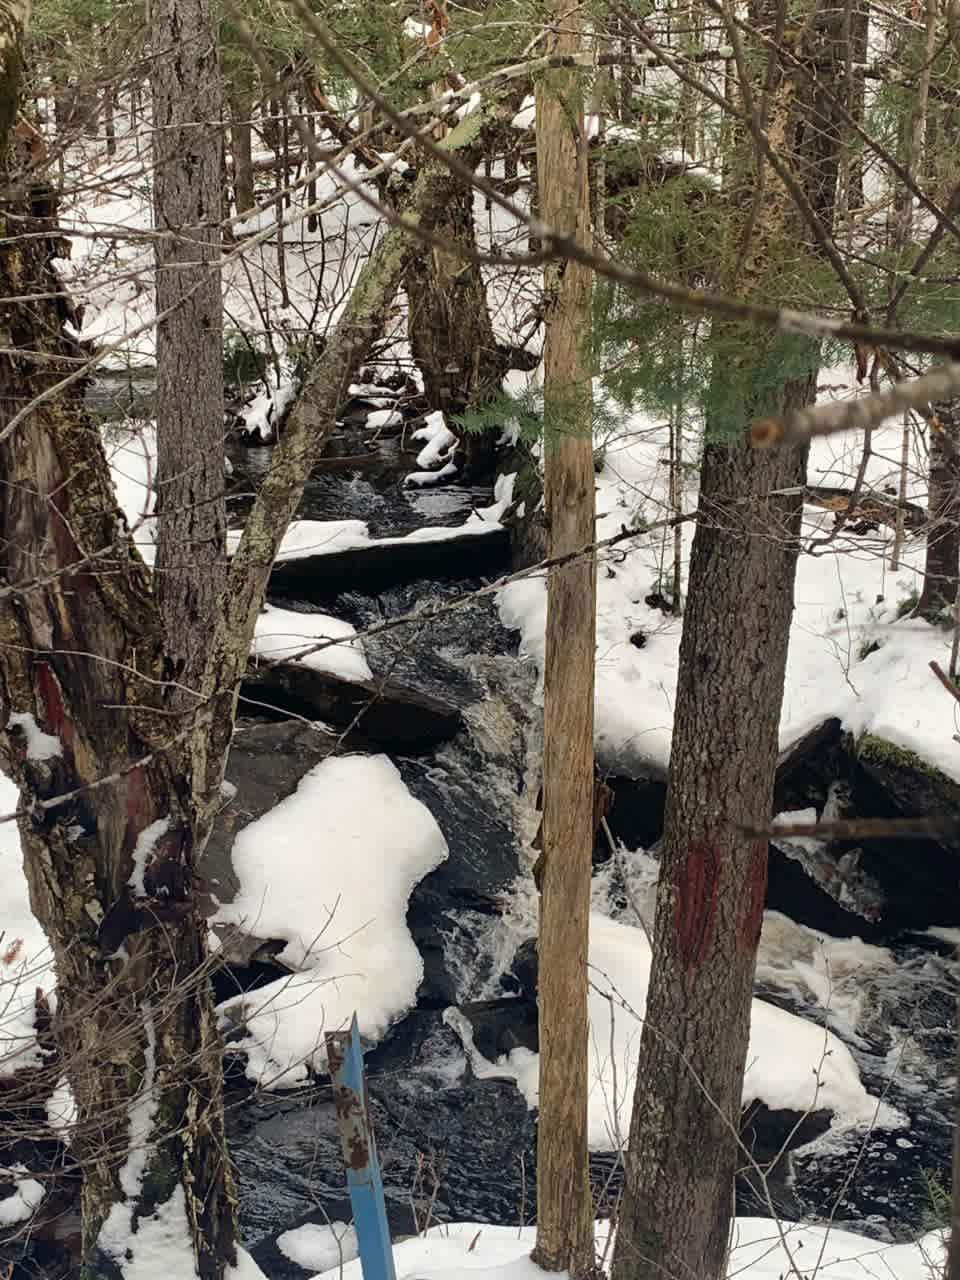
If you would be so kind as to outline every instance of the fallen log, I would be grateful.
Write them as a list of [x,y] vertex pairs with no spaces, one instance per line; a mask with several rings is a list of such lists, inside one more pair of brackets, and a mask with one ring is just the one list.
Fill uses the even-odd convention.
[[[854,510],[849,510],[851,500],[854,495],[852,489],[826,486],[805,486],[803,493],[805,502],[836,513],[847,521],[865,522],[895,526],[900,505],[896,497],[870,490],[863,490],[858,496]],[[902,506],[905,527],[909,529],[919,529],[927,523],[928,516],[924,508],[912,502],[904,502]]]

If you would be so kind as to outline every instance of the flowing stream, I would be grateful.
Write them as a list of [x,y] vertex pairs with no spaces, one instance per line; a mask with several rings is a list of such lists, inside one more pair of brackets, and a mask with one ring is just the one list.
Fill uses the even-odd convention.
[[[418,1005],[367,1058],[368,1078],[393,1231],[405,1236],[429,1221],[465,1219],[505,1224],[530,1222],[535,1212],[534,1121],[513,1081],[475,1075],[456,1030],[443,1019],[448,1006],[487,1002],[473,1014],[477,1046],[487,1057],[536,1042],[529,941],[535,933],[536,903],[525,845],[536,826],[528,780],[536,770],[540,734],[535,705],[536,671],[517,655],[516,636],[503,628],[489,598],[474,609],[365,642],[370,666],[416,688],[455,700],[464,709],[465,729],[428,756],[393,758],[409,789],[430,808],[450,845],[451,859],[415,889],[407,921],[426,963]],[[825,1217],[880,1237],[905,1236],[929,1225],[933,1181],[948,1185],[954,1085],[955,1004],[958,982],[952,942],[923,934],[882,940],[893,954],[882,963],[851,961],[846,971],[834,949],[827,979],[837,985],[832,1025],[851,1048],[868,1088],[909,1116],[909,1127],[859,1137],[823,1135],[783,1165],[771,1182],[772,1203],[785,1216]],[[238,1168],[244,1240],[268,1274],[279,1279],[306,1274],[276,1247],[276,1235],[301,1223],[350,1219],[331,1093],[325,1084],[284,1095],[252,1094],[233,1070],[229,1091],[231,1152]],[[398,440],[379,442],[384,465],[373,474],[317,474],[309,484],[298,514],[304,519],[365,519],[374,536],[401,534],[427,524],[459,524],[491,494],[454,488],[419,491],[402,488],[399,477],[412,467]],[[761,957],[758,994],[822,1024],[826,1012],[809,991],[809,935],[784,925],[770,930]],[[415,583],[368,596],[348,593],[322,606],[359,628],[477,585],[467,576],[460,583]],[[232,446],[231,517],[239,522],[269,461],[269,450]],[[630,907],[610,863],[597,868],[595,902],[628,920]],[[617,1158],[603,1155],[591,1161],[599,1208],[610,1207],[618,1182]],[[650,859],[626,852],[626,874],[650,896]],[[757,1124],[773,1151],[792,1126],[774,1115]],[[149,409],[150,380],[143,374],[130,390],[133,413]],[[763,1196],[742,1183],[742,1211],[767,1212]],[[102,386],[91,395],[106,406]]]

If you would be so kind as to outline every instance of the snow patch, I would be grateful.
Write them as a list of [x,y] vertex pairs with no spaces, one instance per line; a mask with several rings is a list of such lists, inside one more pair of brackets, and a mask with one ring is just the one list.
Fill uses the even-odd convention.
[[334,1221],[327,1224],[307,1224],[277,1236],[276,1244],[280,1251],[289,1259],[305,1269],[321,1272],[336,1268],[359,1257],[359,1247],[354,1227],[340,1221]]
[[15,1189],[12,1194],[0,1201],[0,1226],[9,1226],[28,1220],[35,1212],[44,1198],[45,1192],[43,1184],[34,1178],[20,1175],[28,1174],[28,1170],[22,1165],[16,1165],[10,1168],[0,1168],[0,1179],[13,1180]]
[[[361,681],[372,679],[372,675],[354,628],[350,624],[325,614],[290,611],[267,605],[257,618],[251,653],[254,657],[276,660],[295,660],[318,671],[329,672],[346,680]],[[335,642],[301,657],[295,657],[315,644],[325,642]]]
[[48,733],[41,729],[32,713],[26,712],[18,712],[10,715],[7,726],[8,729],[19,729],[23,734],[26,745],[26,758],[37,762],[62,757],[62,745],[58,736]]
[[356,1009],[361,1032],[367,1040],[379,1040],[392,1021],[412,1007],[423,971],[423,962],[406,926],[406,905],[413,886],[447,857],[447,843],[429,810],[409,793],[395,766],[386,756],[329,758],[305,775],[294,794],[238,834],[231,857],[241,886],[235,901],[219,908],[217,924],[240,926],[259,937],[285,940],[278,960],[297,972],[221,1007],[228,1021],[245,1025],[245,1035],[233,1047],[246,1052],[249,1079],[273,1087],[294,1087],[306,1078],[309,1067],[324,1068],[323,1032],[344,1027]]
[[157,844],[170,828],[170,819],[168,816],[156,820],[140,832],[132,855],[133,867],[128,882],[136,895],[142,897],[146,895],[144,879],[145,872],[153,857]]
[[[638,1052],[652,959],[650,947],[643,931],[594,912],[590,918],[589,956],[591,987],[589,998],[591,1072],[588,1108],[588,1141],[592,1150],[623,1149],[630,1126]],[[757,998],[753,1000],[743,1105],[760,1100],[772,1110],[828,1110],[833,1113],[832,1126],[838,1129],[871,1125],[896,1129],[906,1122],[897,1111],[867,1094],[851,1053],[833,1033]],[[513,1077],[531,1109],[538,1104],[538,1055],[517,1048],[486,1068],[485,1074]],[[480,1057],[469,1036],[463,1036],[463,1025],[448,1012],[444,1019],[461,1035],[468,1058]]]
[[[928,1280],[942,1271],[946,1245],[940,1232],[931,1233],[912,1243],[891,1245],[835,1228],[740,1217],[732,1223],[729,1274],[741,1280],[781,1280],[788,1275],[807,1280],[819,1275],[836,1280]],[[543,1274],[530,1255],[536,1240],[536,1227],[497,1226],[481,1223],[453,1223],[438,1225],[393,1246],[397,1280],[540,1280]],[[609,1222],[595,1223],[597,1256],[610,1260]],[[361,1262],[357,1260],[324,1273],[331,1279],[342,1276],[342,1280],[362,1280]]]

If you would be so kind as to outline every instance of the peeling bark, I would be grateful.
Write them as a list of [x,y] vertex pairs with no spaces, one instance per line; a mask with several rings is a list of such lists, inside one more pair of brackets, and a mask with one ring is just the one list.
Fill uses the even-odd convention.
[[[539,1109],[537,1163],[537,1240],[533,1258],[543,1269],[583,1276],[594,1271],[595,1255],[587,1144],[588,1055],[587,956],[594,825],[594,700],[596,561],[592,554],[549,573],[544,678],[543,810],[539,926]],[[592,429],[592,384],[585,346],[589,326],[592,272],[580,263],[569,261],[546,268],[543,284],[549,301],[544,356],[544,496],[550,556],[561,556],[593,542],[595,535],[595,482]],[[588,164],[581,85],[575,72],[557,72],[536,85],[537,163],[541,213],[546,222],[590,246]],[[573,53],[581,47],[579,17],[562,4],[554,12],[561,32],[551,38],[550,52]]]

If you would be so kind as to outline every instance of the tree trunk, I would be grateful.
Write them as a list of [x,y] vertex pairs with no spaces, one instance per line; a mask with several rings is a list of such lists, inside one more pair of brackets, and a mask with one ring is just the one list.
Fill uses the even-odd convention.
[[917,612],[931,619],[952,608],[957,600],[960,565],[960,422],[960,401],[938,402],[933,407],[933,420],[940,428],[931,427],[929,442],[929,467],[928,526],[923,588]]
[[[436,249],[424,249],[410,268],[405,284],[410,306],[408,324],[412,356],[423,373],[426,402],[450,417],[481,405],[499,391],[504,370],[490,318],[484,277],[480,266]],[[476,248],[472,189],[460,186],[444,211],[439,231],[472,251]],[[495,468],[494,449],[499,432],[491,430],[478,433],[464,433],[462,443],[465,479],[486,480]]]
[[952,1150],[951,1205],[950,1228],[947,1257],[943,1275],[945,1280],[960,1280],[960,999],[956,1007],[956,1025],[958,1029],[958,1038],[955,1053],[956,1073],[954,1123],[954,1129]]
[[799,498],[768,498],[769,490],[799,486],[805,475],[805,450],[793,448],[760,455],[743,441],[706,445],[701,476],[701,516],[694,539],[680,656],[663,855],[660,870],[653,964],[642,1037],[613,1275],[615,1280],[688,1274],[706,1280],[724,1275],[755,962],[765,897],[767,842],[736,837],[736,828],[765,826],[770,818],[801,506]]
[[[725,409],[709,413],[680,657],[651,975],[643,1026],[612,1280],[663,1280],[664,1275],[720,1280],[725,1276],[754,974],[766,890],[767,843],[737,833],[769,823],[797,555],[806,450],[798,446],[763,454],[750,449],[746,431],[751,418],[808,403],[815,396],[817,349],[787,348],[798,339],[763,337],[713,322],[714,360],[710,403]],[[836,34],[843,13],[825,9],[811,18],[800,54],[818,67],[818,79],[809,100],[798,99],[796,73],[782,69],[770,85],[767,131],[782,159],[792,165],[823,225],[830,230],[840,147],[828,92],[842,42]],[[748,164],[730,193],[732,239],[743,245],[727,288],[754,297],[776,287],[775,247],[802,239],[802,227],[784,187],[769,173],[752,213],[752,236],[739,221],[753,201]],[[802,355],[809,373],[776,386],[774,370],[796,365]],[[796,51],[800,19],[783,41]]]
[[[146,571],[119,514],[99,433],[84,417],[82,383],[52,393],[82,353],[65,331],[76,321],[51,262],[64,251],[48,226],[23,218],[23,238],[0,237],[0,321],[17,356],[0,355],[0,576],[0,760],[22,790],[20,829],[32,907],[50,940],[58,974],[57,1040],[78,1108],[71,1148],[82,1172],[82,1280],[112,1280],[141,1273],[147,1255],[162,1250],[171,1274],[220,1280],[235,1258],[235,1201],[223,1127],[221,1056],[206,975],[203,921],[194,868],[211,826],[254,627],[275,553],[344,395],[419,245],[401,228],[387,233],[369,259],[277,446],[220,596],[206,625],[206,659],[197,683],[201,698],[179,710],[181,684],[170,682],[177,663],[195,666],[195,649],[169,633]],[[456,185],[443,166],[426,165],[415,182],[410,214],[428,227]],[[0,47],[1,101],[16,101],[17,47]],[[217,569],[192,555],[181,562],[206,579]],[[167,503],[159,522],[180,520],[180,510]],[[187,599],[187,608],[207,590],[206,580]],[[12,423],[25,404],[34,404],[25,421]]]
[[234,198],[237,214],[241,215],[254,208],[256,203],[252,154],[252,127],[250,121],[252,105],[249,100],[234,99],[231,103],[231,120],[230,131]]
[[[192,881],[195,828],[184,742],[172,741],[183,723],[165,714],[163,632],[148,580],[117,508],[98,430],[84,418],[82,383],[34,409],[0,447],[0,573],[12,592],[0,601],[0,753],[25,798],[20,830],[33,911],[48,935],[58,975],[56,1038],[78,1108],[72,1152],[82,1170],[83,1278],[97,1280],[135,1274],[141,1248],[148,1253],[162,1237],[172,1271],[217,1280],[235,1259],[234,1195],[224,1146],[220,1049],[203,962],[205,933]],[[30,306],[3,304],[3,323],[13,346],[54,358],[30,363],[27,356],[0,360],[0,424],[74,368],[79,350],[64,333],[65,320],[75,320],[52,264],[59,242],[40,237],[4,241],[0,256],[0,298],[36,295]],[[41,753],[30,746],[33,724],[49,736]]]
[[180,709],[193,709],[195,700],[188,690],[197,687],[208,657],[208,643],[225,574],[226,507],[224,485],[222,303],[219,265],[221,196],[221,112],[217,38],[208,0],[155,0],[150,8],[154,48],[178,52],[153,59],[155,224],[175,234],[156,238],[157,314],[169,313],[157,329],[158,540],[155,585],[165,629],[169,676],[181,686],[171,701]]
[[[594,750],[593,734],[596,594],[596,558],[590,555],[549,573],[544,678],[543,818],[539,884],[539,1107],[537,1165],[537,1240],[533,1259],[545,1269],[583,1276],[594,1269],[595,1257],[587,1143],[588,1052],[587,956],[593,844]],[[595,482],[592,430],[592,384],[584,346],[590,323],[591,271],[580,264],[571,261],[545,268],[545,292],[550,300],[544,352],[544,492],[550,556],[560,556],[592,543],[595,535]],[[585,245],[590,244],[587,140],[584,132],[582,88],[575,73],[559,72],[536,85],[537,166],[541,215],[546,222]],[[550,40],[550,52],[571,53],[580,50],[579,15],[562,5],[561,33]]]

